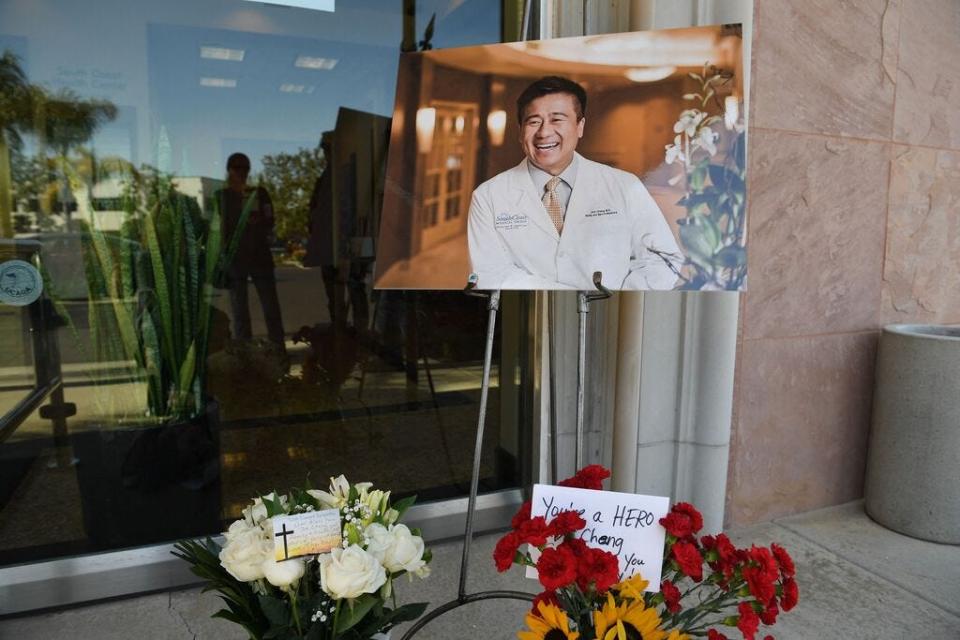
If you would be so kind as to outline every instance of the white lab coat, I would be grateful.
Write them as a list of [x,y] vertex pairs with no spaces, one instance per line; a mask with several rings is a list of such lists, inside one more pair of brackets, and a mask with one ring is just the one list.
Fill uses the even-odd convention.
[[602,271],[602,283],[610,289],[665,290],[674,288],[683,258],[672,233],[658,206],[637,177],[630,173],[588,160],[577,154],[577,171],[561,235],[557,231],[543,205],[529,172],[527,160],[483,183],[474,191],[469,212],[468,238],[471,263],[479,289],[566,289],[593,290],[592,273]]

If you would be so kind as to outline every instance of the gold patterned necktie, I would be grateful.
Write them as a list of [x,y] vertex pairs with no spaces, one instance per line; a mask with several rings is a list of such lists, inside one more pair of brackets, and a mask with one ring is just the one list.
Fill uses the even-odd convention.
[[556,189],[561,180],[559,177],[555,176],[549,179],[545,186],[545,192],[542,198],[542,202],[545,208],[557,230],[558,234],[562,231],[564,216],[564,211],[558,195]]

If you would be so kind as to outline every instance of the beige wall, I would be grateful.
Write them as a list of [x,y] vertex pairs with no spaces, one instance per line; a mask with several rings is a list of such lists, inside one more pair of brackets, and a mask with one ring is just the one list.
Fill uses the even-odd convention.
[[874,360],[879,326],[895,322],[960,323],[960,4],[955,0],[814,0],[763,0],[755,3],[749,174],[750,291],[742,296],[740,332],[726,518],[733,527],[861,497],[871,409]]

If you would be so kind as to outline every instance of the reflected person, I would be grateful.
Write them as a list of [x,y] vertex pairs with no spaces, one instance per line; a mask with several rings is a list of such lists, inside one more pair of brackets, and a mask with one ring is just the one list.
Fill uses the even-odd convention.
[[346,328],[348,310],[347,293],[353,310],[353,325],[361,334],[368,329],[369,317],[366,283],[368,263],[355,256],[351,242],[356,224],[356,205],[354,194],[356,189],[355,162],[333,167],[333,131],[322,133],[320,145],[327,165],[315,182],[309,205],[308,236],[304,266],[321,268],[321,275],[324,285],[331,324],[338,329]]
[[[252,281],[261,304],[269,340],[285,353],[284,334],[270,245],[274,223],[273,206],[268,192],[262,187],[251,187],[246,184],[251,165],[248,157],[241,153],[234,153],[227,160],[227,187],[216,192],[215,197],[219,198],[223,230],[223,250],[228,251],[237,233],[236,250],[227,267],[227,279],[231,307],[234,339],[244,341],[252,339],[252,332],[248,298],[248,281]],[[241,226],[243,210],[249,204],[249,212],[245,223]]]

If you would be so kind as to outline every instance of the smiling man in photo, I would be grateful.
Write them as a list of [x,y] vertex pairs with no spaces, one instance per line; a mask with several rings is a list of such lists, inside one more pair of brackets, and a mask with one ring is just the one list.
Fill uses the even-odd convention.
[[476,275],[478,289],[593,289],[592,274],[600,270],[603,284],[612,289],[661,290],[674,288],[683,258],[667,222],[656,203],[635,175],[592,161],[575,152],[584,131],[587,96],[582,86],[564,77],[547,76],[529,85],[516,101],[520,130],[520,143],[525,157],[518,165],[493,177],[474,190],[469,214],[468,239],[472,272]]

